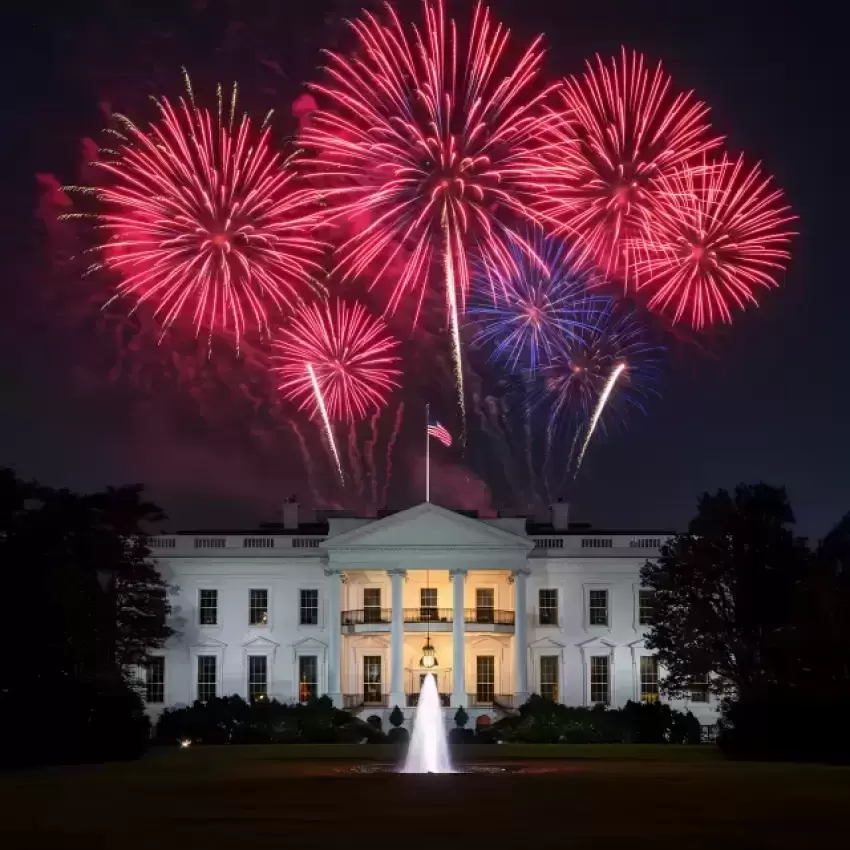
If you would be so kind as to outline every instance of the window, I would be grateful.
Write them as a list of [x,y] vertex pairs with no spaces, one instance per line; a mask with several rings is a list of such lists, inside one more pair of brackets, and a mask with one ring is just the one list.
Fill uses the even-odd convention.
[[318,602],[319,592],[315,589],[302,589],[300,592],[300,625],[319,625],[319,607]]
[[381,588],[366,588],[364,591],[364,623],[377,623],[381,622]]
[[250,625],[268,625],[268,589],[249,589],[249,621]]
[[692,702],[705,703],[709,703],[709,684],[708,675],[695,677],[691,680],[690,687],[690,698]]
[[641,589],[639,592],[639,600],[638,621],[641,626],[649,625],[651,620],[654,598],[654,591]]
[[489,655],[487,656],[477,656],[476,661],[476,702],[481,703],[492,703],[495,696],[495,665],[494,656]]
[[248,695],[249,701],[253,701],[257,699],[265,699],[268,694],[268,671],[267,656],[263,655],[252,655],[248,657]]
[[437,588],[420,588],[420,617],[422,621],[436,621],[438,617],[438,606]]
[[364,703],[378,703],[382,702],[382,660],[381,656],[364,656]]
[[591,703],[600,704],[609,704],[609,666],[610,660],[608,655],[604,656],[591,656],[590,661],[590,699]]
[[640,698],[642,702],[656,702],[659,698],[659,679],[657,659],[653,656],[640,656],[640,679],[641,687]]
[[146,665],[145,688],[146,692],[145,697],[147,703],[164,703],[165,667],[165,658],[162,656],[149,656]]
[[492,624],[494,622],[495,592],[494,588],[476,588],[476,619],[478,623]]
[[201,655],[197,657],[197,699],[203,702],[216,697],[217,661],[216,656],[212,655]]
[[592,626],[605,626],[609,625],[608,605],[608,590],[589,590],[589,624]]
[[558,702],[559,698],[559,658],[556,654],[555,656],[540,656],[540,692],[541,696],[554,702]]
[[199,621],[201,625],[217,625],[218,590],[214,589],[201,589],[199,592]]
[[305,702],[318,696],[318,660],[317,656],[301,655],[298,659],[299,702]]
[[558,593],[556,589],[540,589],[538,598],[539,616],[539,624],[543,626],[558,626]]

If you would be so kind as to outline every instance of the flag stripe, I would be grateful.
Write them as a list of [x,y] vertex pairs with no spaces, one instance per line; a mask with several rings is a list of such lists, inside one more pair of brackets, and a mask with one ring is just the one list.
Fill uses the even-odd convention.
[[446,428],[436,421],[429,422],[427,431],[429,435],[435,438],[447,447],[450,447],[452,443],[452,439],[450,434]]

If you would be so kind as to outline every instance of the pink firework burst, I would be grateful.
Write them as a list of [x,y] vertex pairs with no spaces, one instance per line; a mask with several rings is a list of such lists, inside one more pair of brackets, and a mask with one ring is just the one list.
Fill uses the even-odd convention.
[[543,156],[544,130],[554,119],[540,107],[549,90],[538,84],[543,53],[537,38],[514,64],[505,57],[509,34],[481,4],[476,5],[467,35],[461,36],[454,21],[446,19],[441,1],[423,0],[424,26],[405,27],[389,5],[382,21],[368,12],[350,24],[359,43],[350,57],[328,52],[327,82],[311,86],[325,106],[312,114],[300,140],[310,152],[304,159],[316,181],[315,196],[328,205],[327,220],[337,225],[345,222],[355,231],[339,248],[339,268],[347,278],[369,272],[377,284],[393,269],[394,282],[387,309],[392,313],[411,292],[417,295],[417,316],[431,269],[439,267],[444,284],[461,404],[463,395],[458,313],[463,307],[470,280],[469,251],[476,250],[511,268],[510,244],[518,238],[510,228],[517,219],[536,218],[532,207],[549,186],[553,175]]
[[371,410],[379,410],[385,405],[390,392],[400,385],[398,378],[401,373],[396,364],[400,359],[396,352],[399,342],[388,333],[385,321],[370,315],[361,304],[348,305],[341,301],[303,306],[283,330],[274,345],[276,352],[272,359],[280,365],[273,368],[281,379],[280,388],[285,397],[315,416],[323,404],[329,421],[345,419],[351,421],[365,418]]
[[674,323],[684,319],[698,329],[717,321],[732,322],[732,308],[744,309],[748,304],[757,305],[756,290],[778,286],[776,278],[785,268],[790,256],[788,248],[794,232],[788,226],[795,219],[781,192],[757,165],[748,171],[741,156],[733,161],[724,156],[718,161],[692,166],[655,179],[653,207],[645,214],[640,235],[633,240],[640,288],[651,293],[648,308],[671,313]]
[[608,275],[621,278],[626,289],[634,288],[633,260],[628,247],[643,213],[650,207],[655,179],[689,163],[705,151],[715,147],[723,140],[709,137],[708,107],[689,93],[673,93],[670,77],[659,63],[652,72],[641,54],[622,50],[619,62],[615,57],[606,62],[597,54],[595,64],[588,62],[584,75],[566,78],[560,91],[563,108],[556,123],[555,144],[562,180],[548,204],[549,215],[581,242],[586,252]]
[[103,261],[96,265],[118,273],[122,279],[111,301],[124,297],[135,299],[136,307],[151,302],[165,332],[180,318],[191,319],[197,335],[206,326],[211,338],[214,331],[235,334],[236,344],[249,327],[265,334],[269,328],[269,309],[282,310],[306,292],[321,288],[315,281],[323,248],[311,235],[313,222],[303,193],[295,189],[296,175],[287,159],[273,149],[270,128],[266,120],[256,132],[248,116],[235,120],[236,86],[223,121],[221,88],[217,116],[196,106],[187,76],[187,96],[174,104],[164,98],[157,101],[161,116],[144,131],[121,115],[120,145],[96,165],[107,175],[103,186],[85,191],[98,197],[107,210],[97,216],[99,228],[109,236],[103,247]]

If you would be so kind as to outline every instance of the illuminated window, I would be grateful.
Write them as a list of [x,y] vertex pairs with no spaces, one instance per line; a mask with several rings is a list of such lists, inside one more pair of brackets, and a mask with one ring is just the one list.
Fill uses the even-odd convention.
[[267,656],[263,655],[252,655],[248,657],[248,696],[250,701],[267,698],[268,693],[268,671]]
[[298,671],[299,691],[299,701],[304,702],[316,697],[318,693],[318,660],[317,656],[303,655],[298,657],[299,667]]
[[640,673],[641,693],[640,697],[642,702],[656,702],[659,698],[659,679],[657,659],[653,656],[640,656]]
[[650,625],[653,608],[654,600],[654,591],[641,589],[639,592],[639,602],[638,621],[641,626]]
[[382,660],[381,656],[364,656],[364,703],[381,703],[383,695],[382,684]]
[[438,620],[438,597],[436,588],[420,588],[420,619],[424,622]]
[[164,703],[165,670],[165,658],[162,656],[150,656],[147,660],[145,672],[145,698],[147,703]]
[[218,593],[217,589],[201,589],[199,592],[199,621],[201,625],[217,625]]
[[602,656],[591,656],[590,661],[590,699],[591,703],[600,704],[608,704],[610,700],[610,680],[609,671],[610,659],[608,655]]
[[556,654],[555,656],[540,656],[540,692],[541,696],[554,702],[558,702],[559,698],[559,658]]
[[540,589],[538,596],[539,618],[539,624],[543,626],[558,626],[558,593],[556,589]]
[[609,626],[608,596],[608,590],[589,590],[589,624],[592,626]]
[[492,588],[476,588],[476,619],[477,623],[492,624],[494,621],[495,597],[495,590]]
[[268,625],[268,589],[249,589],[249,621],[250,625]]
[[364,623],[377,623],[381,622],[381,588],[366,588],[364,591]]
[[315,589],[302,589],[300,592],[300,625],[319,625],[319,592]]
[[213,655],[201,655],[197,657],[197,699],[203,702],[208,701],[216,696],[217,675],[217,658]]
[[495,658],[491,655],[476,657],[476,701],[479,703],[491,703],[495,696]]

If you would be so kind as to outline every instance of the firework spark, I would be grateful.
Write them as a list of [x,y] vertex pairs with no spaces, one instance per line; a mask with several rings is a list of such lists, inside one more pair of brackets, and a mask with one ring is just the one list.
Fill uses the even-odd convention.
[[722,143],[720,138],[709,138],[708,107],[689,93],[673,94],[670,78],[659,63],[652,72],[641,54],[622,50],[619,62],[615,57],[606,62],[597,54],[595,64],[588,61],[584,75],[565,79],[561,92],[562,106],[556,125],[556,147],[563,180],[547,211],[568,232],[581,240],[584,249],[604,271],[606,277],[620,276],[627,290],[635,286],[628,240],[636,231],[641,212],[646,211],[654,189],[653,179],[691,162],[702,153]]
[[328,52],[327,82],[311,88],[328,106],[313,113],[300,139],[310,153],[304,158],[314,180],[316,201],[327,205],[327,221],[338,226],[345,223],[355,231],[340,247],[338,267],[346,278],[370,272],[374,285],[392,274],[395,280],[386,309],[392,314],[409,294],[417,294],[414,321],[418,315],[431,269],[441,266],[459,393],[464,390],[457,314],[464,309],[470,278],[469,252],[475,251],[507,265],[512,261],[508,246],[517,239],[505,221],[535,219],[532,207],[553,179],[542,154],[545,128],[555,120],[540,107],[549,90],[538,84],[543,53],[537,38],[513,66],[505,59],[509,32],[480,4],[475,7],[468,36],[462,38],[454,21],[446,20],[441,0],[424,0],[424,26],[406,28],[389,5],[383,22],[368,12],[351,24],[359,45],[351,57]]
[[[389,393],[399,385],[397,364],[400,359],[395,352],[399,343],[388,333],[384,322],[371,316],[361,304],[350,306],[341,301],[303,306],[273,345],[277,353],[271,360],[281,363],[274,370],[281,378],[280,389],[286,398],[298,404],[299,409],[312,408],[313,415],[318,411],[315,384],[319,386],[329,420],[345,419],[351,421],[365,418],[371,410],[379,410],[385,405]],[[305,364],[311,364],[311,376],[305,372]]]
[[732,162],[725,156],[719,161],[679,170],[656,179],[655,203],[645,216],[641,234],[633,240],[639,260],[636,264],[641,289],[651,291],[648,308],[671,312],[674,323],[686,318],[697,329],[718,321],[731,323],[733,306],[743,310],[748,304],[757,305],[755,289],[777,287],[776,277],[785,267],[790,256],[788,246],[793,234],[788,225],[796,218],[784,202],[781,190],[774,188],[757,166],[748,171],[741,157]]
[[[594,300],[586,294],[596,278],[593,272],[576,264],[574,253],[563,241],[537,233],[525,240],[533,246],[533,255],[518,246],[512,247],[513,261],[511,269],[482,264],[470,302],[469,317],[479,327],[473,344],[495,346],[490,359],[504,361],[512,372],[527,370],[533,376],[541,366],[550,362],[563,338],[589,328],[585,323],[590,318]],[[598,300],[601,306],[608,302],[603,298]]]
[[623,374],[618,395],[620,412],[610,405],[604,406],[608,415],[593,425],[607,431],[607,421],[619,414],[621,419],[629,407],[645,412],[644,402],[651,393],[659,372],[661,349],[652,344],[643,325],[632,311],[610,299],[597,299],[588,307],[586,322],[570,336],[565,338],[549,365],[542,370],[544,389],[540,402],[548,407],[547,439],[550,446],[561,427],[566,424],[577,433],[592,419],[609,377],[619,363],[628,363],[628,370]]
[[318,261],[324,249],[311,235],[313,221],[303,192],[295,190],[291,161],[273,150],[268,117],[256,132],[249,117],[236,118],[236,85],[225,117],[220,86],[217,116],[196,105],[187,76],[187,96],[173,105],[166,97],[156,101],[161,117],[145,130],[119,115],[118,149],[104,152],[104,159],[94,164],[106,174],[102,187],[76,190],[97,196],[106,209],[96,216],[100,229],[109,236],[102,247],[103,260],[89,269],[107,268],[123,278],[110,302],[122,297],[134,298],[137,307],[148,302],[154,305],[165,333],[178,318],[192,319],[197,336],[205,326],[211,338],[214,331],[234,334],[237,343],[249,327],[265,334],[269,331],[269,308],[279,311],[299,299],[305,290],[319,289],[313,277],[321,271]]
[[613,389],[618,379],[626,368],[626,364],[621,362],[615,366],[604,387],[600,395],[589,424],[586,436],[577,459],[574,476],[578,474],[588,446]]
[[323,422],[328,442],[333,455],[341,483],[344,484],[344,477],[339,453],[336,444],[327,408],[319,382],[317,378],[312,364],[306,363],[305,370],[314,396],[314,400]]

